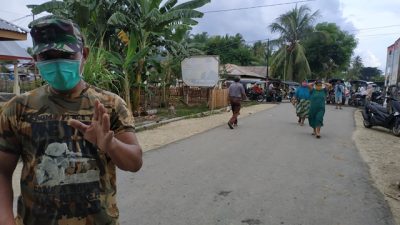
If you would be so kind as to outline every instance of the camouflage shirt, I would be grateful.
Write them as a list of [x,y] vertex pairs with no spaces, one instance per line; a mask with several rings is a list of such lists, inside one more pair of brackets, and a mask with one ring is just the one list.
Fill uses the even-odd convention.
[[100,152],[95,146],[83,139],[82,134],[68,125],[67,121],[71,118],[79,120],[86,124],[90,124],[93,116],[95,99],[98,99],[106,108],[110,116],[111,128],[116,134],[123,132],[134,132],[134,120],[124,101],[117,95],[90,86],[85,89],[78,98],[66,99],[52,92],[48,86],[44,86],[35,90],[13,98],[3,108],[0,115],[0,151],[20,155],[24,164],[20,183],[22,195],[18,197],[17,224],[34,225],[118,225],[118,209],[116,205],[116,167],[108,155]]

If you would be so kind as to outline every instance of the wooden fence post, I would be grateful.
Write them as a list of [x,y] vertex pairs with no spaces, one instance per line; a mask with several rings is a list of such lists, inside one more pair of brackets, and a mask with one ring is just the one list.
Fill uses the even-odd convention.
[[20,87],[19,82],[18,65],[18,61],[15,61],[14,64],[14,80],[13,93],[17,95],[20,95]]

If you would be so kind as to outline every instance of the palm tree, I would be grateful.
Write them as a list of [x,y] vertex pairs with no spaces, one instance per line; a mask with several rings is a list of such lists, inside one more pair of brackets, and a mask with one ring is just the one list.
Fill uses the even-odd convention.
[[255,59],[256,62],[254,63],[257,65],[266,65],[268,58],[269,51],[268,50],[268,43],[266,42],[258,41],[254,43],[252,47],[253,55]]
[[312,24],[318,16],[318,11],[311,13],[311,10],[307,6],[303,5],[299,7],[296,7],[290,11],[278,17],[275,22],[270,25],[271,32],[274,33],[278,32],[281,36],[276,40],[271,42],[279,46],[279,50],[272,57],[273,72],[275,73],[279,70],[283,70],[283,79],[299,81],[305,78],[311,74],[311,71],[305,54],[305,50],[301,43],[313,30]]
[[352,80],[356,80],[360,78],[361,76],[361,71],[364,66],[361,57],[357,55],[357,56],[354,57],[351,63],[351,68],[349,69],[347,79]]

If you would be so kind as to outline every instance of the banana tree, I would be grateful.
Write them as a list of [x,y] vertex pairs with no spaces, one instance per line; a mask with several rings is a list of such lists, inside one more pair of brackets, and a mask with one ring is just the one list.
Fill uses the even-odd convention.
[[123,97],[126,102],[129,109],[133,110],[132,104],[131,93],[131,88],[134,84],[133,78],[135,73],[134,66],[138,66],[143,58],[147,55],[150,49],[149,47],[146,47],[137,52],[138,46],[138,40],[135,33],[131,32],[126,48],[123,53],[118,52],[114,51],[106,51],[105,53],[113,71],[122,74],[123,78],[122,89],[123,87]]
[[[198,24],[193,18],[201,18],[204,13],[194,10],[210,2],[210,0],[193,0],[177,5],[178,0],[169,0],[162,4],[162,0],[127,0],[125,6],[111,16],[108,23],[123,31],[133,34],[137,37],[137,47],[136,52],[142,52],[142,50],[148,48],[147,52],[156,54],[161,49],[165,48],[165,43],[168,43],[167,33],[183,29],[188,29],[192,26]],[[135,85],[133,86],[132,101],[134,110],[138,109],[140,102],[140,85],[142,82],[142,76],[145,72],[146,59],[149,55],[143,55],[134,66],[135,76],[129,79],[134,80]]]

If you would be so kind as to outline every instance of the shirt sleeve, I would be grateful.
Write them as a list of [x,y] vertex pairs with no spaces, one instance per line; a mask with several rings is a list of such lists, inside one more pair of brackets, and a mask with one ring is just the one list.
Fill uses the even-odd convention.
[[20,155],[21,151],[20,145],[18,141],[17,134],[17,118],[15,98],[4,105],[0,111],[0,151],[17,155]]
[[111,124],[111,130],[113,130],[115,134],[117,134],[125,132],[134,132],[135,130],[135,125],[134,118],[131,112],[127,107],[126,103],[123,99],[118,96],[116,96],[115,104],[113,110],[110,120]]

